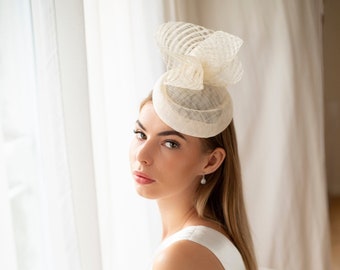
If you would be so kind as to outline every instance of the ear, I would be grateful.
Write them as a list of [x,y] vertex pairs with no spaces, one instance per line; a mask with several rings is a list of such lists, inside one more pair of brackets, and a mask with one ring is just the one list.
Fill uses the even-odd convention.
[[213,152],[209,154],[206,166],[204,168],[204,174],[208,174],[212,173],[218,169],[224,160],[226,156],[226,153],[224,149],[219,147],[215,149],[214,150]]

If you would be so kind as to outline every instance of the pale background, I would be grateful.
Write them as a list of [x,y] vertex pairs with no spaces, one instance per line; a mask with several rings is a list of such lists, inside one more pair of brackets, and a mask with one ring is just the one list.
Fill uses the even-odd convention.
[[280,270],[330,270],[327,200],[328,194],[340,194],[339,159],[339,73],[339,3],[335,0],[275,0],[271,1],[259,0],[162,0],[0,0],[0,174],[0,269],[19,270],[90,270],[145,269],[160,238],[160,223],[155,202],[145,200],[135,194],[129,171],[127,152],[140,101],[149,91],[164,68],[152,36],[159,24],[169,19],[185,20],[238,35],[246,41],[240,52],[245,71],[242,81],[230,89],[235,105],[235,118],[239,142],[247,205],[257,253],[260,265]]

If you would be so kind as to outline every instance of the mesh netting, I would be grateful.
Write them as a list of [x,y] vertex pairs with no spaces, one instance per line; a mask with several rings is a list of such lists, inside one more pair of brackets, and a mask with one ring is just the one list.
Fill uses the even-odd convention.
[[243,42],[240,38],[221,31],[213,31],[197,25],[181,22],[170,22],[162,25],[156,34],[156,38],[167,67],[167,71],[156,84],[154,91],[154,105],[157,113],[164,122],[176,130],[185,134],[200,137],[209,137],[217,134],[227,127],[232,118],[232,106],[230,96],[226,89],[228,85],[238,82],[241,78],[243,70],[241,65],[236,56]]

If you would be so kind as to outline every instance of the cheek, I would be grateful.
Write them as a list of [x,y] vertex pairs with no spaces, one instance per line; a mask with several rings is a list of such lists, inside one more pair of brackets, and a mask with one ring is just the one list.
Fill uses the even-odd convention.
[[198,170],[197,167],[198,163],[196,159],[192,158],[191,156],[185,157],[184,157],[180,155],[176,156],[171,157],[173,158],[167,159],[167,162],[164,162],[164,166],[168,172],[172,173],[173,174],[178,174],[182,176],[186,176],[191,178],[192,176],[197,175]]
[[204,157],[203,159],[201,153],[193,153],[189,156],[186,156],[188,157],[184,160],[182,165],[178,165],[180,166],[182,171],[188,175],[188,177],[195,178],[202,175],[202,173],[204,169],[206,163]]

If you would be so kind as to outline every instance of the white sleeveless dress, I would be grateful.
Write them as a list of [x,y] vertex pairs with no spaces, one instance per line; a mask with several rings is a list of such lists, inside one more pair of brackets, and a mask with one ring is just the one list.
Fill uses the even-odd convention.
[[155,252],[155,256],[161,251],[168,247],[175,242],[182,240],[187,240],[192,241],[201,245],[209,249],[218,259],[226,270],[246,270],[241,256],[239,252],[229,239],[219,232],[215,230],[205,226],[189,226],[174,234],[170,236],[163,241]]

